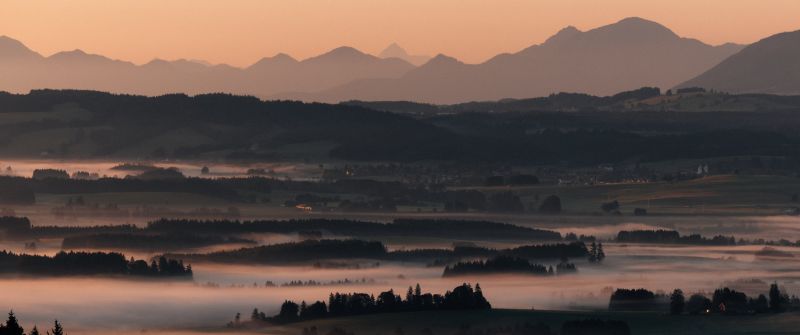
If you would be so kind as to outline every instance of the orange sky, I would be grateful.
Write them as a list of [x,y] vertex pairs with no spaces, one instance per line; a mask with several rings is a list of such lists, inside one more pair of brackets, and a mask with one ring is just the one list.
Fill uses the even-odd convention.
[[800,29],[800,0],[441,0],[68,0],[0,0],[0,33],[20,40],[33,49],[46,55],[59,51],[77,49],[141,63],[157,57],[167,59],[187,58],[243,66],[279,52],[285,52],[299,58],[315,55],[341,45],[349,45],[370,53],[377,53],[391,42],[397,42],[414,54],[447,54],[469,62],[480,62],[498,53],[515,51],[541,42],[564,26],[573,25],[583,30],[610,23],[629,16],[638,16],[662,23],[683,36],[693,37],[712,44],[727,42],[749,43],[778,32]]

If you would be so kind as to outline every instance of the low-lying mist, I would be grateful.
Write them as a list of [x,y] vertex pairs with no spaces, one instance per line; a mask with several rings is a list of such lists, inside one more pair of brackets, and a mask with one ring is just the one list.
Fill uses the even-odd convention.
[[[26,326],[49,325],[54,317],[75,329],[114,329],[134,331],[159,328],[186,329],[223,327],[238,312],[247,317],[254,307],[273,315],[284,300],[303,301],[325,300],[330,292],[364,292],[377,294],[392,287],[401,296],[409,286],[420,283],[425,292],[442,293],[464,282],[481,284],[487,298],[496,308],[577,309],[605,309],[611,288],[643,288],[668,291],[678,287],[689,293],[712,290],[724,284],[735,285],[757,279],[766,283],[777,281],[791,294],[798,293],[800,252],[793,248],[776,248],[794,256],[779,261],[759,259],[753,255],[762,247],[750,246],[715,247],[606,244],[607,257],[603,264],[593,264],[577,259],[578,274],[555,277],[518,276],[495,276],[452,278],[441,278],[442,268],[408,264],[385,263],[378,267],[354,269],[326,269],[310,267],[291,267],[194,264],[195,283],[125,280],[121,279],[77,278],[33,279],[7,278],[0,280],[5,307],[14,309]],[[334,282],[345,279],[352,281],[367,279],[370,283],[280,287],[283,283],[298,281]],[[762,290],[762,286],[742,285],[741,290]],[[279,287],[265,287],[267,280]]]
[[[668,292],[679,287],[689,294],[701,291],[708,292],[725,284],[751,295],[767,292],[769,282],[777,281],[788,294],[800,294],[800,248],[773,247],[781,252],[781,257],[757,257],[756,252],[762,250],[762,246],[704,246],[603,243],[607,257],[602,264],[591,264],[584,260],[572,260],[578,267],[578,274],[553,277],[507,275],[455,278],[441,278],[443,266],[428,267],[418,263],[382,263],[377,267],[337,269],[306,266],[256,266],[201,263],[193,264],[194,282],[141,281],[117,278],[0,278],[3,308],[14,309],[27,330],[35,324],[44,329],[56,318],[62,321],[70,333],[99,333],[105,330],[137,332],[143,330],[173,333],[201,329],[205,332],[219,330],[239,312],[247,318],[254,307],[274,315],[284,300],[305,301],[326,300],[330,292],[365,292],[375,294],[391,289],[402,296],[408,287],[419,283],[425,292],[442,293],[462,283],[480,283],[487,298],[495,308],[548,309],[606,309],[612,288],[643,288]],[[602,240],[613,239],[620,230],[653,229],[675,229],[684,234],[698,233],[707,236],[722,234],[748,239],[762,238],[776,240],[800,235],[800,218],[785,216],[772,217],[734,218],[718,217],[688,218],[635,217],[617,218],[558,217],[548,218],[516,218],[508,222],[539,228],[596,236]],[[384,241],[391,250],[423,247],[452,247],[454,240],[415,238]],[[36,251],[26,251],[23,242],[0,242],[0,249],[51,255],[60,250],[60,239],[37,241]],[[297,236],[274,234],[253,234],[246,237],[265,245],[295,240]],[[534,243],[522,241],[475,241],[477,245],[500,248]],[[288,282],[310,280],[326,284],[314,286],[280,286]],[[125,251],[126,256],[140,258],[153,257],[154,253]],[[35,225],[65,225],[45,215],[48,221],[34,220]],[[213,251],[234,246],[213,246],[200,251]],[[108,224],[102,218],[90,224]],[[552,266],[557,260],[541,261]],[[348,279],[349,284],[335,284]],[[278,286],[266,287],[268,281]]]

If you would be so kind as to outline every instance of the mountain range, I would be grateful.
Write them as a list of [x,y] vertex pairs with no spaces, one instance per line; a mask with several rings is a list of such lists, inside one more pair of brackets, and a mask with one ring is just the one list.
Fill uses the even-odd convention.
[[23,92],[39,88],[70,89],[89,89],[131,94],[158,95],[169,93],[181,93],[196,94],[212,92],[225,92],[265,97],[282,92],[312,92],[341,85],[357,79],[399,77],[415,67],[400,58],[381,58],[364,53],[349,47],[340,47],[321,55],[303,60],[297,60],[285,54],[266,57],[246,68],[238,68],[227,65],[210,65],[197,61],[184,60],[168,61],[157,59],[142,65],[112,59],[78,50],[57,53],[46,58],[27,48],[20,42],[7,37],[0,37],[0,70],[3,74],[0,78],[0,91]]
[[[251,95],[266,99],[291,99],[308,101],[335,102],[351,100],[378,101],[406,100],[439,104],[544,96],[560,92],[578,92],[602,96],[646,86],[665,88],[694,85],[748,92],[793,93],[799,90],[797,33],[780,34],[747,47],[733,44],[714,46],[692,39],[681,37],[660,24],[639,18],[627,18],[615,23],[586,31],[571,27],[564,28],[544,42],[513,53],[500,54],[480,64],[468,64],[442,54],[432,58],[410,54],[397,44],[392,44],[376,57],[350,47],[340,47],[318,56],[300,60],[284,54],[264,58],[245,68],[186,60],[167,61],[159,59],[140,65],[78,50],[62,52],[46,57],[29,49],[22,43],[8,37],[0,37],[0,90],[23,93],[37,88],[82,89],[148,95],[159,95],[178,92],[190,94],[217,92]],[[758,81],[751,80],[755,74],[762,75]]]
[[740,50],[743,46],[731,44],[711,46],[693,39],[682,38],[660,24],[637,18],[629,18],[616,23],[584,32],[572,27],[565,28],[541,44],[532,46],[515,53],[498,55],[481,64],[466,64],[446,55],[438,55],[427,63],[411,71],[400,78],[359,80],[333,89],[309,95],[288,96],[302,100],[337,101],[346,98],[371,101],[392,100],[410,100],[434,103],[454,103],[477,100],[493,100],[542,96],[560,92],[576,92],[605,95],[646,86],[670,88],[705,71]]

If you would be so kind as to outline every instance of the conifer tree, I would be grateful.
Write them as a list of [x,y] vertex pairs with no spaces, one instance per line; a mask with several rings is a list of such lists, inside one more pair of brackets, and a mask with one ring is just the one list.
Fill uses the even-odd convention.
[[62,326],[58,320],[55,320],[54,323],[52,330],[47,332],[48,335],[65,335],[64,331]]
[[14,335],[24,335],[24,330],[19,324],[17,319],[12,310],[8,314],[8,318],[6,322],[4,327],[2,327],[3,331],[3,334]]

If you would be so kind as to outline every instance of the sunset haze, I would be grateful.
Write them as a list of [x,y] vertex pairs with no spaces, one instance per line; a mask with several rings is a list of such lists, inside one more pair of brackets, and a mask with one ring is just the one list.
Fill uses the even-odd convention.
[[542,1],[424,0],[392,1],[343,0],[335,1],[311,0],[246,0],[224,1],[195,0],[157,1],[108,1],[88,0],[66,1],[29,1],[7,0],[0,3],[0,33],[25,42],[28,47],[45,55],[78,48],[88,52],[142,64],[154,59],[197,59],[246,67],[262,58],[283,52],[300,59],[317,55],[340,46],[351,46],[375,55],[395,41],[413,54],[435,55],[442,53],[469,63],[482,62],[499,53],[518,51],[531,45],[540,43],[566,26],[572,25],[584,31],[631,16],[642,17],[668,26],[681,36],[695,38],[712,45],[727,43],[749,44],[769,35],[799,29],[800,2],[792,0],[742,1],[711,0],[702,2],[686,0],[660,1],[618,0],[599,1],[577,0],[546,0]]

